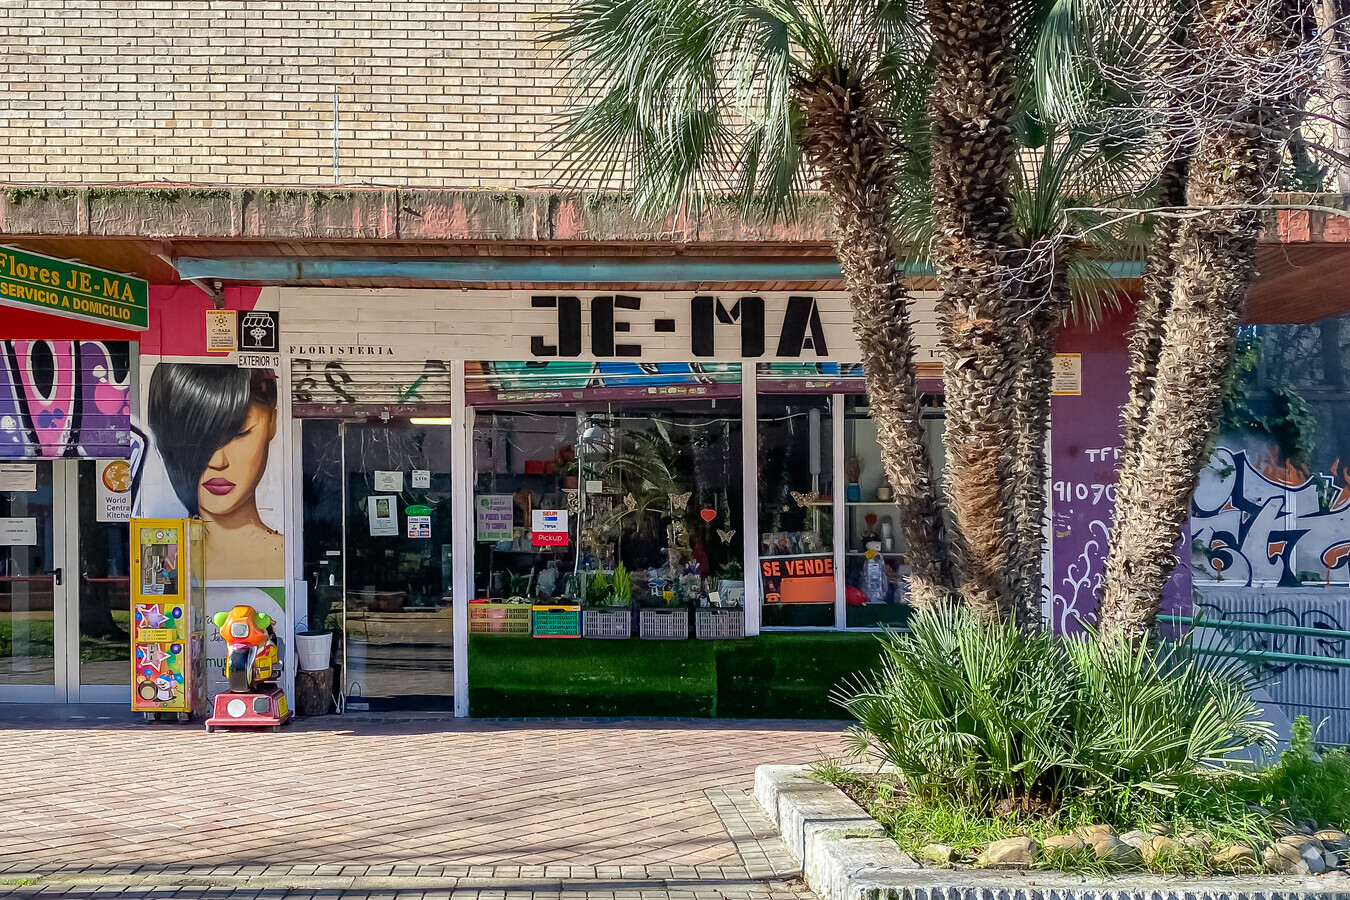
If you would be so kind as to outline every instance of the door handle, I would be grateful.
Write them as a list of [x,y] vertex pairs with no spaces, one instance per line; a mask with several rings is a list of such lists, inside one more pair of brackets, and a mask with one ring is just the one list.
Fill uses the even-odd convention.
[[56,586],[63,586],[63,569],[59,567],[45,573],[53,577],[55,587]]

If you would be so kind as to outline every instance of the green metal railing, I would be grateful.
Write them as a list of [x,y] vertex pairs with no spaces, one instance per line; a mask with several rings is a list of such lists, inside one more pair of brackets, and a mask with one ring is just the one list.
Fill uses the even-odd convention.
[[[1350,640],[1350,631],[1342,630],[1233,621],[1213,618],[1162,615],[1157,618],[1162,623],[1196,627],[1213,628],[1220,631],[1229,631],[1293,636],[1335,640],[1341,639]],[[1197,647],[1196,652],[1225,657],[1242,659],[1271,664],[1295,664],[1350,668],[1350,658],[1315,656],[1253,649]]]

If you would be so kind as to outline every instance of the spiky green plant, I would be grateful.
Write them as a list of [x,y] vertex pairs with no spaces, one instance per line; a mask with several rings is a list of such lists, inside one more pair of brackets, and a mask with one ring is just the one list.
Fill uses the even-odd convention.
[[877,675],[836,693],[836,700],[859,720],[849,733],[854,752],[873,755],[894,768],[914,796],[922,799],[947,798],[989,810],[1013,804],[1027,810],[1076,803],[1106,809],[1139,802],[1131,793],[1162,802],[1196,790],[1246,748],[1268,744],[1273,733],[1250,698],[1253,675],[1239,664],[1202,662],[1184,648],[1026,632],[1012,624],[987,624],[959,606],[916,613],[910,620],[908,633],[889,632],[882,636],[883,666]]
[[616,606],[626,606],[630,604],[632,599],[632,582],[626,566],[621,562],[615,567],[613,578],[613,597]]
[[598,571],[590,577],[587,586],[587,603],[592,606],[605,606],[610,605],[612,593],[609,577],[602,571]]

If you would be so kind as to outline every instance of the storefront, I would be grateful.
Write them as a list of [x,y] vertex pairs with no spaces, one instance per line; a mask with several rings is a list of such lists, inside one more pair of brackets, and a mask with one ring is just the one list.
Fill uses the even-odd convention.
[[[904,539],[881,474],[880,453],[867,409],[847,298],[840,291],[800,295],[770,293],[346,290],[279,288],[276,292],[298,458],[305,599],[299,625],[341,631],[336,657],[347,709],[444,706],[467,711],[469,637],[526,636],[581,640],[738,638],[768,631],[870,629],[905,621]],[[942,407],[930,298],[917,299],[927,430],[935,458],[941,460]]]
[[129,533],[134,459],[138,444],[131,420],[138,347],[147,309],[146,284],[139,280],[45,256],[0,247],[0,499],[0,702],[124,702],[130,699],[129,584]]
[[[126,468],[134,495],[118,515],[199,516],[207,523],[206,596],[211,613],[245,602],[273,616],[282,635],[286,690],[295,691],[297,633],[332,631],[336,693],[344,710],[415,708],[471,713],[797,714],[790,692],[778,706],[750,702],[766,681],[784,681],[788,656],[804,671],[837,664],[840,674],[873,650],[869,639],[845,640],[907,619],[904,534],[884,479],[845,294],[837,292],[357,289],[227,287],[215,298],[185,285],[151,288],[150,326],[138,343],[72,342],[38,370],[82,372],[79,399],[104,402],[83,412],[77,440],[39,427],[26,432],[29,462],[5,475],[35,481],[1,513],[38,527],[25,552],[8,551],[10,623],[5,699],[122,701],[129,689],[126,619],[126,526],[98,518],[108,501],[97,485]],[[926,441],[941,475],[943,402],[931,295],[917,295],[914,306]],[[616,678],[639,682],[631,704],[593,706],[544,699],[588,678],[593,696],[604,696]],[[715,687],[716,701],[668,702],[642,681]],[[223,654],[216,640],[207,647],[208,692],[221,689]],[[504,671],[519,679],[500,703],[492,680]],[[29,419],[46,422],[29,398]]]

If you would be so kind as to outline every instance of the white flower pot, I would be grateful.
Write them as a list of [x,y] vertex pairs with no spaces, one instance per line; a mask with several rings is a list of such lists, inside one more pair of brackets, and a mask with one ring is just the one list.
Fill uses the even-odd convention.
[[331,630],[316,634],[296,634],[295,638],[298,660],[300,669],[306,671],[316,671],[329,668],[333,635]]

